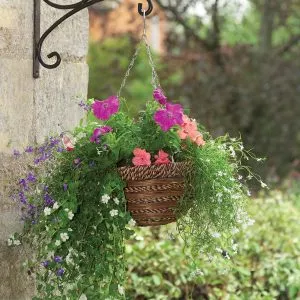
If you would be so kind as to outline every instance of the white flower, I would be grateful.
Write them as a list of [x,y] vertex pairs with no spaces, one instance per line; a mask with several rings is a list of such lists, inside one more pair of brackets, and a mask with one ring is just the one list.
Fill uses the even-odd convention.
[[45,208],[44,209],[44,214],[45,216],[49,216],[50,215],[52,211],[51,212],[51,208],[47,207]]
[[131,219],[128,223],[129,226],[134,227],[136,225],[136,221],[133,219]]
[[69,250],[69,253],[66,257],[66,263],[69,264],[74,265],[74,261],[73,261],[71,252]]
[[115,204],[119,205],[120,202],[119,199],[115,198],[112,200],[116,203]]
[[247,194],[250,198],[251,194],[251,193],[248,189]]
[[237,250],[238,244],[233,244],[232,247],[233,251],[236,252],[237,252]]
[[73,231],[72,228],[68,228],[68,231],[71,232]]
[[87,296],[84,294],[82,294],[79,299],[80,300],[88,300]]
[[56,296],[60,297],[61,296],[61,292],[57,289],[55,289],[53,293],[54,296]]
[[243,178],[243,176],[239,175],[238,178],[238,180],[242,180]]
[[68,219],[71,220],[73,219],[74,215],[72,211],[69,211],[68,214]]
[[111,216],[113,217],[118,215],[118,210],[111,210],[110,213]]
[[235,228],[232,229],[232,234],[237,234],[239,231],[239,229],[235,227]]
[[59,205],[56,201],[53,206],[54,211],[55,210],[59,208]]
[[56,240],[55,243],[56,246],[60,246],[61,244],[60,240]]
[[60,237],[63,242],[66,242],[69,238],[68,233],[62,233],[61,232]]
[[10,237],[7,242],[9,247],[10,246],[13,244],[13,241]]
[[13,244],[19,246],[17,245],[21,245],[21,242],[19,240],[15,240],[14,239]]
[[223,176],[223,172],[222,171],[218,171],[217,174],[219,176]]
[[199,269],[195,270],[192,274],[192,276],[202,276],[205,274]]
[[118,285],[118,291],[120,295],[124,295],[125,293],[124,287],[120,285]]
[[253,226],[255,222],[255,220],[250,218],[249,218],[247,222],[247,226]]
[[217,232],[211,234],[212,236],[212,237],[216,238],[220,238],[221,236],[221,234]]
[[266,188],[267,187],[267,183],[266,185],[263,181],[260,181],[261,186],[262,188]]
[[102,203],[107,204],[110,199],[110,196],[106,194],[102,196],[101,201]]

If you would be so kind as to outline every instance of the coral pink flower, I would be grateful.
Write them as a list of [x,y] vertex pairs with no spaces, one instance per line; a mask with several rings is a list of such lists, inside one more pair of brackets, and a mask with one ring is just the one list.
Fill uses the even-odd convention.
[[185,139],[189,138],[188,137],[199,146],[201,146],[205,145],[205,142],[202,135],[197,129],[197,124],[195,120],[191,120],[188,116],[184,115],[183,118],[183,122],[181,125],[181,129],[179,129],[178,134],[179,138],[184,140]]
[[134,157],[132,160],[133,165],[136,166],[150,166],[151,164],[151,157],[150,153],[146,152],[146,150],[138,148],[137,148],[133,150]]
[[195,132],[193,132],[191,136],[190,135],[191,140],[197,144],[199,146],[204,146],[205,144],[205,142],[201,133],[197,131]]
[[195,132],[197,131],[197,125],[195,121],[190,119],[188,116],[184,115],[183,116],[183,123],[181,124],[181,128],[178,132],[178,134],[181,139],[185,139],[191,135]]
[[167,164],[171,163],[171,162],[168,157],[169,157],[169,154],[165,152],[162,150],[160,150],[157,156],[156,154],[155,157],[156,160],[154,164],[156,165]]

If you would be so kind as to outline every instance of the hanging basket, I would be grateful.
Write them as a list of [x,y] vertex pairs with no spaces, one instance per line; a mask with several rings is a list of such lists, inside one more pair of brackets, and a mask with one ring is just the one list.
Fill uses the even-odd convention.
[[168,224],[176,221],[175,209],[179,200],[180,200],[184,193],[185,186],[184,175],[189,169],[189,162],[179,162],[162,165],[123,167],[119,168],[118,170],[123,180],[128,184],[124,190],[127,203],[127,208],[139,226],[154,226]]

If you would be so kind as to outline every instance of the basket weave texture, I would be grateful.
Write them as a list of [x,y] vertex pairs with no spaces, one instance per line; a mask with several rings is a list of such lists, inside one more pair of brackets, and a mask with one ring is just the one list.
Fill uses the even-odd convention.
[[118,170],[123,180],[126,181],[127,185],[124,191],[127,201],[127,208],[130,212],[133,218],[139,226],[154,226],[167,224],[176,221],[176,217],[174,211],[178,202],[183,195],[185,186],[184,179],[184,174],[188,171],[190,164],[187,162],[179,162],[162,165],[141,166],[129,167],[121,167]]

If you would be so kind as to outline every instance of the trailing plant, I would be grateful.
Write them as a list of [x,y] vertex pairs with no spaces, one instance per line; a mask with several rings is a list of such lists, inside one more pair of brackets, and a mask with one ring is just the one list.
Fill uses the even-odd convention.
[[227,136],[213,140],[197,122],[184,114],[181,105],[169,102],[160,89],[156,89],[153,96],[156,101],[149,101],[137,119],[131,119],[126,110],[126,101],[113,96],[103,101],[93,100],[80,104],[87,110],[87,116],[73,132],[74,141],[69,134],[62,134],[63,149],[59,138],[52,138],[43,145],[28,152],[39,154],[35,159],[35,165],[48,161],[40,177],[36,177],[35,170],[19,181],[21,190],[15,197],[23,204],[24,233],[9,238],[9,245],[29,244],[35,254],[27,261],[27,267],[37,278],[37,296],[33,299],[125,299],[124,283],[126,279],[126,263],[124,255],[124,242],[134,233],[133,229],[135,222],[126,209],[126,202],[124,191],[126,184],[119,175],[118,168],[127,165],[142,166],[169,164],[176,162],[189,162],[190,169],[185,178],[185,193],[176,209],[177,227],[186,244],[192,251],[195,258],[206,254],[208,258],[221,255],[227,259],[235,252],[236,247],[233,236],[238,232],[240,227],[248,225],[252,222],[244,211],[244,204],[247,197],[247,190],[242,182],[242,177],[238,172],[247,170],[249,179],[253,176],[248,168],[243,167],[241,163],[242,158],[248,159],[251,153],[244,150],[240,140],[231,139]]

